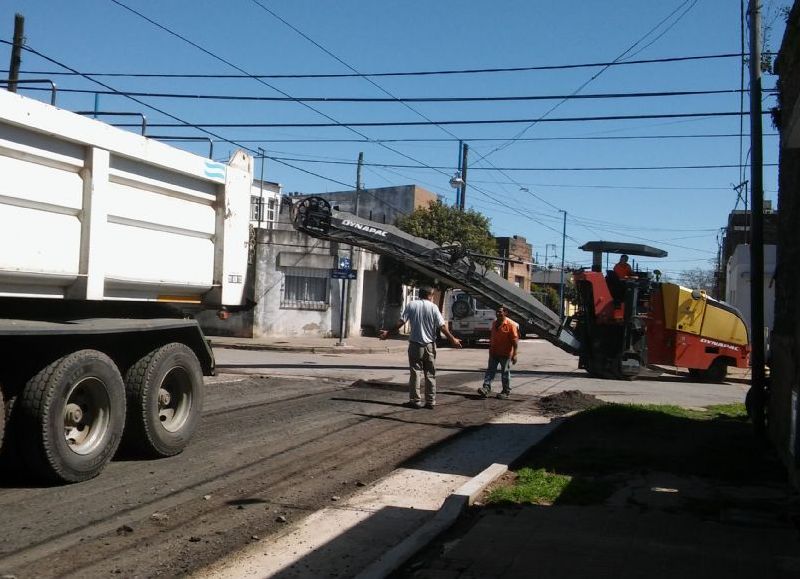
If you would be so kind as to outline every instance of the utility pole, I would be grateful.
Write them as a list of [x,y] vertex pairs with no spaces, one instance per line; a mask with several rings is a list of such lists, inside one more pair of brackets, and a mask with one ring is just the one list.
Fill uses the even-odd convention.
[[[358,283],[354,284],[348,279],[343,279],[342,282],[340,321],[340,338],[337,345],[343,346],[346,345],[345,338],[349,336],[349,318],[352,311],[352,305],[357,296],[358,288]],[[362,179],[362,172],[364,156],[362,151],[358,156],[353,206],[353,214],[358,217],[360,192],[363,188]],[[351,245],[349,252],[349,258],[350,268],[359,269],[356,260],[356,252],[355,247]]]
[[467,143],[464,142],[462,150],[461,177],[463,182],[460,190],[459,205],[461,210],[465,210],[465,201],[467,185],[468,152],[469,148]]
[[[264,179],[264,175],[265,153],[264,149],[260,148],[258,150],[260,154],[261,165],[260,174],[260,193],[258,209],[258,230],[260,231],[262,227],[262,223],[264,210],[264,199],[263,195]],[[258,236],[258,232],[256,235]]]
[[19,78],[19,73],[21,65],[21,53],[24,42],[24,15],[17,13],[15,16],[15,22],[12,48],[10,61],[8,83],[8,92],[17,92],[17,82]]
[[360,191],[363,187],[362,180],[362,172],[364,156],[363,152],[359,152],[357,167],[356,182],[356,187],[354,205],[354,214],[358,217],[359,205],[359,197]]
[[752,418],[756,433],[760,436],[765,435],[765,403],[766,397],[765,384],[764,286],[763,209],[763,171],[761,85],[761,20],[759,0],[749,0],[748,12],[750,48],[749,52],[750,90],[751,159],[751,244],[750,249],[751,269],[751,330],[752,338],[751,365],[752,369],[750,394]]
[[562,240],[561,265],[560,284],[560,303],[559,314],[562,321],[564,320],[564,270],[565,256],[564,258],[565,250],[566,226],[567,211],[562,210],[564,215],[563,219]]
[[[461,177],[462,166],[463,158],[463,148],[464,144],[463,141],[459,141],[458,153],[457,166],[456,176]],[[456,191],[456,206],[461,208],[460,197],[461,191],[461,187],[459,186]]]

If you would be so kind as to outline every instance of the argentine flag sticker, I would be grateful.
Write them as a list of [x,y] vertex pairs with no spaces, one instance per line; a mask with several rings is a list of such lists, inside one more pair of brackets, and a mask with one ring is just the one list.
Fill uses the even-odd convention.
[[226,166],[223,164],[210,161],[205,161],[205,169],[204,173],[206,177],[214,179],[224,180],[226,172]]

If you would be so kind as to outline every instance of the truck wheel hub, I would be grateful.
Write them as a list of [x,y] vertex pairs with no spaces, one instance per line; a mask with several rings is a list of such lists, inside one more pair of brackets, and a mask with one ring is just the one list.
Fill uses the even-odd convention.
[[66,406],[65,413],[66,425],[71,427],[78,426],[81,422],[83,418],[83,412],[81,408],[78,404],[71,403]]

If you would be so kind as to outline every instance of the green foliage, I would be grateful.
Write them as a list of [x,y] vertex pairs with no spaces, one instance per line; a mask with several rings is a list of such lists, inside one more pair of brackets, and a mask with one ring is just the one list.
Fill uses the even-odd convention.
[[613,489],[608,483],[587,478],[558,474],[542,469],[534,469],[525,467],[517,472],[518,477],[513,486],[494,489],[488,499],[488,503],[499,503],[506,502],[548,505],[556,503],[561,504],[579,504],[583,505],[601,502],[608,497]]
[[544,469],[533,469],[525,467],[517,472],[518,477],[514,485],[509,487],[501,487],[493,490],[488,499],[488,503],[506,502],[544,504],[552,504],[571,481],[571,477],[549,473]]
[[[442,246],[457,244],[468,252],[493,256],[497,255],[496,243],[490,231],[490,220],[472,209],[463,211],[456,207],[446,205],[438,200],[427,207],[415,209],[411,214],[399,218],[396,224],[398,228],[412,235],[430,240]],[[432,283],[421,274],[407,267],[403,264],[393,260],[386,268],[385,272],[390,275],[395,275],[406,284]],[[490,268],[496,264],[490,259],[476,257],[476,261]]]
[[497,255],[497,250],[495,241],[490,231],[490,222],[488,218],[471,209],[463,211],[455,207],[443,204],[439,199],[425,208],[418,208],[408,215],[400,217],[397,222],[397,226],[407,233],[430,240],[440,245],[459,243],[468,251],[489,255]]
[[531,284],[531,292],[533,296],[554,312],[559,313],[559,298],[560,300],[559,290],[551,286],[543,285]]

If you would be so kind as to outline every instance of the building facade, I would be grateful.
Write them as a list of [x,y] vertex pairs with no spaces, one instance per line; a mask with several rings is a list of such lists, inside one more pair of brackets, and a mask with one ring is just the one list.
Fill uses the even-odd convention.
[[[280,184],[255,181],[251,193],[251,256],[247,284],[250,307],[230,314],[226,320],[219,320],[215,312],[203,312],[197,316],[204,330],[211,335],[229,335],[245,337],[344,337],[359,335],[377,335],[377,330],[396,322],[406,302],[415,297],[414,290],[392,281],[383,272],[383,258],[359,248],[317,239],[295,230],[291,222],[293,202],[309,195],[281,196]],[[438,199],[437,195],[418,186],[407,186],[316,194],[329,200],[335,207],[381,223],[394,223],[397,218]],[[356,280],[333,279],[333,270],[340,269],[345,262],[355,271]]]
[[511,237],[495,237],[499,256],[511,261],[501,262],[501,275],[516,286],[530,293],[533,249],[524,237],[515,235]]
[[771,373],[767,410],[768,418],[768,435],[789,469],[789,473],[796,486],[800,487],[800,367],[800,300],[800,236],[796,233],[800,227],[800,129],[800,4],[795,2],[788,17],[783,41],[775,67],[778,74],[779,110],[775,118],[780,134],[779,181],[779,209],[775,286],[775,321],[771,341],[770,369]]
[[[717,279],[716,295],[722,297],[727,301],[728,291],[727,285],[728,279],[727,269],[735,252],[739,246],[745,245],[749,247],[751,236],[751,210],[734,210],[729,214],[727,224],[723,231],[723,237],[720,249],[719,268]],[[771,201],[766,200],[764,204],[763,213],[763,234],[765,246],[776,244],[778,231],[778,213],[773,210]],[[768,279],[771,279],[773,271],[769,273]]]

